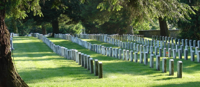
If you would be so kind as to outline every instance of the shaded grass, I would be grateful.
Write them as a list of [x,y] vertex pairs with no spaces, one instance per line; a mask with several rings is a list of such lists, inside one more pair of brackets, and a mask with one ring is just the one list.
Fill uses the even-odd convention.
[[157,71],[143,64],[126,61],[120,60],[115,58],[109,57],[93,52],[67,40],[60,39],[56,38],[48,38],[57,45],[63,46],[70,49],[76,49],[80,52],[90,55],[92,58],[97,59],[103,63],[103,79],[98,79],[98,77],[93,75],[89,73],[89,71],[80,66],[72,60],[68,60],[62,57],[57,55],[50,50],[44,43],[37,39],[32,37],[14,37],[14,57],[16,66],[18,71],[20,75],[25,81],[29,86],[40,87],[133,87],[138,86],[136,87],[157,86],[182,86],[180,87],[196,86],[200,85],[199,81],[200,75],[199,76],[200,71],[200,67],[198,63],[194,63],[188,60],[183,61],[183,79],[176,78],[176,62],[178,59],[175,60],[175,76],[169,76],[168,73],[162,73],[161,71]]
[[15,62],[18,72],[23,79],[29,86],[33,87],[37,86],[42,87],[57,86],[61,87],[62,86],[66,87],[68,86],[72,86],[75,84],[77,84],[77,80],[97,79],[98,77],[95,76],[90,74],[87,70],[81,67],[73,61],[71,60],[67,60],[63,57],[59,56],[50,50],[44,43],[37,39],[32,37],[15,37],[14,40],[14,47],[15,49],[13,54]]

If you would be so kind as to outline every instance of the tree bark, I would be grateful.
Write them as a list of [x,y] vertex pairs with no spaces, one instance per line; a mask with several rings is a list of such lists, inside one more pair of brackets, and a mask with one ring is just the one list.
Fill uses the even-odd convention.
[[160,36],[169,36],[167,23],[163,18],[159,17],[159,21],[160,29]]
[[58,24],[59,26],[58,22],[58,18],[56,18],[56,19],[52,21],[53,34],[53,38],[54,36],[54,34],[58,34],[59,32],[59,28]]
[[3,0],[2,2],[1,0],[0,6],[4,8],[1,8],[0,11],[0,87],[28,87],[28,85],[24,82],[16,71],[14,65],[12,61],[10,47],[10,35],[8,30],[7,29],[5,22],[5,0]]
[[46,28],[45,24],[42,24],[42,33],[43,35],[47,34],[46,29]]

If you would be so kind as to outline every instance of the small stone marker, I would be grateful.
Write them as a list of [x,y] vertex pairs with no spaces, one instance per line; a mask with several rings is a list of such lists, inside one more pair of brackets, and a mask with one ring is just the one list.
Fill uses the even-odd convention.
[[184,59],[187,60],[188,60],[188,50],[186,48],[184,51]]
[[126,50],[124,48],[123,53],[123,60],[125,60],[125,54]]
[[174,61],[175,60],[171,59],[169,61],[169,75],[174,75]]
[[197,51],[197,62],[200,63],[200,51]]
[[148,65],[148,53],[146,52],[144,52],[144,64],[147,65]]
[[90,70],[90,55],[87,55],[87,69]]
[[94,66],[95,64],[94,69],[94,75],[97,76],[98,76],[98,59],[95,59],[95,63]]
[[121,52],[122,54],[121,49],[119,49],[119,53],[118,58],[121,59]]
[[164,48],[163,51],[163,57],[166,57],[166,48]]
[[133,51],[131,49],[130,54],[130,61],[133,62]]
[[195,61],[194,55],[194,51],[191,51],[191,61]]
[[159,55],[161,58],[162,54],[162,50],[163,49],[159,48]]
[[178,51],[179,60],[180,59],[182,59],[182,53],[180,48]]
[[155,55],[157,55],[157,47],[155,47]]
[[92,74],[94,70],[93,69],[93,58],[90,58],[90,73]]
[[130,57],[129,53],[129,50],[126,50],[126,60],[129,61],[129,55]]
[[84,55],[86,55],[82,53],[81,56],[82,64],[81,62],[83,68],[84,66]]
[[87,68],[87,60],[88,62],[87,58],[87,54],[85,54],[84,57],[84,67]]
[[163,58],[162,61],[162,72],[165,73],[166,73],[166,68],[167,64],[165,63],[167,63],[167,59],[165,58]]
[[140,63],[143,63],[143,54],[144,53],[140,52]]
[[171,56],[171,48],[168,48],[168,58],[172,57]]
[[182,61],[178,61],[177,64],[177,78],[182,78]]
[[78,52],[79,59],[78,60],[78,64],[81,65],[81,61],[83,61],[81,59],[82,55],[81,57],[81,52]]
[[102,62],[99,62],[98,68],[98,72],[99,78],[103,78],[103,71]]
[[134,61],[137,62],[138,60],[137,56],[138,54],[136,51],[134,54]]
[[198,49],[200,48],[196,47],[195,48],[195,54],[199,53],[198,52]]
[[150,55],[150,68],[153,68],[154,66],[154,60],[153,56],[155,55],[151,54]]
[[115,58],[118,58],[118,48],[116,48],[115,51]]
[[160,56],[158,54],[156,57],[156,70],[160,71]]
[[150,46],[150,54],[153,54],[153,48],[154,47]]
[[174,49],[172,50],[173,54],[173,58],[176,59],[176,50]]
[[109,48],[109,53],[110,55],[108,56],[112,57],[112,47]]

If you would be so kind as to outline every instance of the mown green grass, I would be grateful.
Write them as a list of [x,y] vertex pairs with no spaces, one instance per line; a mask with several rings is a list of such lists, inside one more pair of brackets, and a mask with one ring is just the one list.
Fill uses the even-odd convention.
[[[14,37],[14,45],[15,49],[13,55],[15,60],[15,64],[20,75],[25,81],[28,85],[34,87],[36,86],[43,87],[98,87],[143,87],[150,86],[148,87],[157,86],[167,86],[165,87],[171,86],[188,87],[199,86],[200,84],[199,77],[200,79],[200,64],[195,62],[191,62],[190,60],[183,60],[183,78],[176,78],[176,63],[179,59],[175,59],[175,76],[169,76],[168,73],[170,72],[164,73],[158,71],[154,68],[149,68],[149,64],[147,67],[143,64],[132,62],[120,60],[115,58],[109,57],[93,52],[67,40],[55,38],[48,38],[57,45],[63,46],[70,49],[76,49],[80,52],[90,55],[92,58],[97,59],[103,63],[103,78],[101,79],[94,75],[89,73],[89,71],[79,65],[72,60],[67,60],[67,59],[57,55],[51,51],[51,49],[47,47],[44,43],[37,39],[32,37]],[[96,43],[95,41],[92,43]]]

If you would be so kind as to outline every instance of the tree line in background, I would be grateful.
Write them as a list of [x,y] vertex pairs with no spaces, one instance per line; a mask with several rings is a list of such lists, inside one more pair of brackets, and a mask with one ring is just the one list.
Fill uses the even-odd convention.
[[0,3],[0,66],[0,87],[27,87],[28,85],[24,82],[16,71],[12,61],[10,49],[10,35],[8,29],[12,32],[19,33],[20,35],[24,35],[31,32],[39,32],[45,34],[49,32],[53,32],[53,36],[56,33],[69,33],[73,34],[80,33],[82,28],[86,28],[86,33],[90,33],[121,34],[131,34],[138,29],[148,29],[152,27],[155,28],[160,28],[160,35],[165,36],[169,36],[168,29],[168,24],[176,25],[177,27],[181,29],[181,37],[191,39],[200,39],[199,30],[200,32],[199,21],[199,4],[200,0],[1,0]]
[[[54,3],[54,0],[49,0],[44,3],[40,1],[41,11],[43,14],[42,16],[33,14],[33,11],[27,13],[27,17],[24,19],[15,18],[7,16],[6,20],[7,25],[10,32],[18,33],[21,35],[25,35],[32,32],[33,33],[37,32],[45,34],[53,32],[54,33],[66,33],[77,34],[81,32],[81,29],[86,29],[86,33],[97,33],[114,34],[118,33],[119,34],[133,34],[133,33],[137,34],[139,29],[140,30],[160,29],[160,34],[163,36],[168,36],[168,28],[176,27],[183,30],[187,27],[180,27],[180,22],[183,25],[190,23],[194,19],[191,15],[198,16],[197,14],[198,0],[179,0],[181,1],[172,0],[164,1],[166,0],[157,1],[151,0],[147,1],[143,0],[97,0],[85,0],[87,1],[81,0],[61,0],[62,4],[62,5],[56,7],[55,9],[50,6],[55,6],[61,4],[61,3]],[[184,34],[185,31],[182,31],[181,35]],[[197,8],[191,8],[195,6]],[[187,37],[181,37],[184,38],[189,38]],[[194,21],[197,23],[199,21]],[[188,28],[184,30],[189,30]],[[192,31],[191,33],[190,35],[192,35]]]

